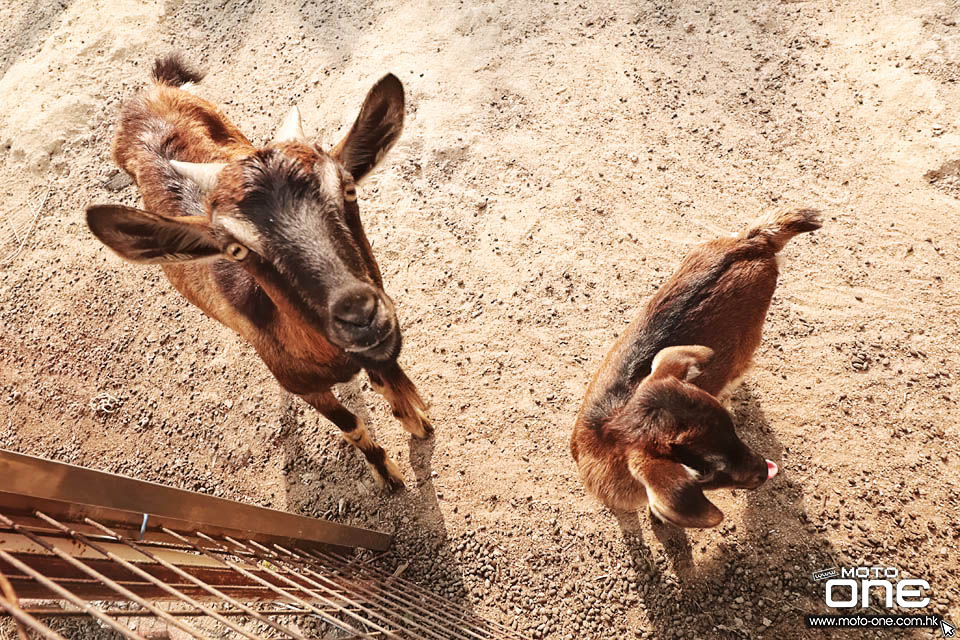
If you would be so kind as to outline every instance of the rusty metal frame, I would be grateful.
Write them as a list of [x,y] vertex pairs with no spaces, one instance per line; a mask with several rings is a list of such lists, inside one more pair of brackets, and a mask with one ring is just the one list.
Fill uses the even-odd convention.
[[51,516],[74,520],[78,514],[130,530],[140,530],[144,515],[148,514],[148,530],[153,531],[166,527],[181,531],[199,528],[212,535],[235,535],[264,542],[299,540],[346,547],[385,550],[390,546],[391,536],[379,532],[342,525],[242,503],[31,456],[0,450],[0,506],[15,511],[41,510]]
[[231,637],[259,640],[264,626],[271,636],[308,640],[291,619],[319,618],[328,630],[339,630],[338,638],[375,638],[430,640],[480,640],[523,637],[511,628],[480,618],[459,604],[433,594],[400,576],[378,567],[373,557],[358,556],[356,549],[384,550],[392,539],[386,534],[289,514],[74,466],[0,450],[0,620],[12,617],[22,640],[32,637],[63,640],[46,622],[67,616],[89,616],[130,640],[143,640],[142,635],[122,621],[151,617],[192,638]]

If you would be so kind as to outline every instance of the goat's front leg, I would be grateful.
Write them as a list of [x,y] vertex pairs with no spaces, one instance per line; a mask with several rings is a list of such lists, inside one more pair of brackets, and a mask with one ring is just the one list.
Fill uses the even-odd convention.
[[427,406],[420,396],[414,384],[397,364],[395,363],[382,369],[372,370],[366,370],[373,389],[386,398],[391,407],[394,417],[400,420],[405,430],[418,438],[423,439],[429,438],[434,429],[426,412]]
[[383,488],[395,490],[405,486],[403,478],[397,465],[390,459],[385,450],[372,439],[364,422],[343,406],[331,391],[326,391],[300,395],[300,397],[321,413],[341,430],[344,438],[364,455],[366,461],[378,484]]

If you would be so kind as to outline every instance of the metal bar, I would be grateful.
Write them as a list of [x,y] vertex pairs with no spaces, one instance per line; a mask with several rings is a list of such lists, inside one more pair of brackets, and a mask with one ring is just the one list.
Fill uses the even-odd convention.
[[81,599],[68,590],[55,583],[5,551],[0,548],[0,558],[7,562],[19,571],[31,576],[49,590],[56,593],[76,606],[80,607],[84,612],[88,613],[119,633],[132,640],[145,640],[142,636],[123,626],[104,614],[97,608]]
[[[457,628],[459,638],[464,638],[468,636],[484,640],[488,637],[485,632],[461,618],[454,617],[448,610],[453,603],[440,599],[440,604],[433,609],[426,608],[422,602],[418,602],[403,591],[389,588],[394,578],[390,575],[385,579],[378,576],[372,576],[368,573],[366,579],[374,581],[382,587],[379,592],[381,594],[380,599],[385,601],[388,608],[397,609],[402,609],[412,614],[421,616],[448,632],[453,628]],[[356,579],[361,574],[363,562],[358,564],[350,560],[340,567],[332,567],[321,562],[319,558],[311,556],[304,557],[301,553],[297,553],[303,560],[315,565],[319,564],[322,568]],[[480,630],[481,634],[475,633]]]
[[11,527],[16,531],[24,535],[53,553],[72,566],[98,580],[127,599],[135,602],[141,606],[153,612],[159,617],[173,625],[182,631],[202,640],[212,640],[195,628],[166,614],[163,610],[156,607],[130,590],[61,550],[47,543],[31,532],[25,532],[19,527],[0,513],[0,522]]
[[357,573],[373,574],[383,580],[388,585],[396,583],[406,590],[390,591],[391,594],[400,593],[405,598],[414,598],[413,606],[421,610],[425,610],[424,604],[430,603],[433,608],[425,611],[429,614],[440,615],[456,623],[465,624],[470,628],[479,632],[486,638],[492,633],[497,637],[510,637],[526,640],[526,637],[515,630],[496,622],[479,617],[474,612],[451,600],[439,596],[424,589],[415,583],[386,572],[375,565],[365,562],[356,563],[337,554],[312,551],[312,555],[325,556],[344,567],[357,566]]
[[[119,599],[114,592],[99,581],[89,578],[81,579],[47,574],[44,567],[32,563],[32,568],[42,574],[46,575],[66,588],[70,589],[81,598],[94,601]],[[252,601],[261,601],[275,598],[272,591],[262,586],[257,585],[246,587],[221,586],[221,589],[237,598]],[[34,580],[27,576],[11,576],[11,583],[19,584],[18,591],[25,599],[56,599],[50,592],[35,584]],[[130,589],[144,598],[160,600],[168,597],[161,589],[140,581],[120,580],[116,582]],[[182,590],[193,588],[189,583],[167,583]],[[62,563],[62,567],[71,567],[66,563]],[[49,559],[60,560],[51,555]],[[23,558],[29,563],[31,558]],[[197,587],[198,592],[203,591]]]
[[[419,602],[413,597],[402,591],[385,589],[382,591],[394,601],[394,605],[414,610],[438,623],[447,630],[453,625],[459,626],[461,632],[482,640],[488,638],[488,630],[477,626],[474,619],[486,623],[470,614],[457,617],[449,610],[458,608],[456,604],[445,599],[434,596],[434,609],[429,609],[423,606],[423,599]],[[367,576],[371,573],[366,563],[349,561],[339,556],[335,556],[336,561],[342,564],[337,569],[344,572],[349,571],[358,576],[362,571],[367,570]],[[389,586],[400,578],[380,571],[381,575],[374,578],[383,584]],[[311,559],[315,562],[320,560],[316,555]]]
[[[2,571],[0,571],[0,599],[5,599],[13,607],[19,608],[19,604],[17,595],[11,584]],[[19,636],[21,640],[28,640],[23,624],[18,621],[15,624]]]
[[[64,640],[66,639],[44,625],[29,614],[0,595],[0,611],[5,611],[15,619],[19,623],[30,628],[48,640]],[[21,627],[20,629],[21,637],[26,637]]]
[[226,534],[268,542],[298,540],[325,544],[383,550],[390,546],[391,536],[379,532],[332,523],[178,489],[114,474],[102,472],[7,451],[0,449],[0,507],[28,513],[38,509],[68,521],[76,521],[88,516],[103,522],[140,527],[144,514],[148,514],[152,528],[164,527],[182,531],[204,530],[215,535]]
[[[282,566],[287,568],[311,584],[322,589],[328,588],[302,574],[304,567],[292,566],[288,560],[281,559],[278,554],[254,541],[248,541],[251,546],[260,550],[264,553],[270,554],[271,562],[275,561]],[[346,590],[350,592],[366,592],[366,598],[370,599],[371,590],[363,588],[361,583],[353,584],[343,584],[314,571],[309,567],[305,567],[306,571],[319,580],[330,583],[342,590]],[[354,603],[365,613],[378,619],[388,625],[396,625],[397,621],[382,614],[375,609],[358,603]],[[448,638],[437,634],[415,621],[401,615],[397,615],[406,625],[410,625],[440,640],[448,640]],[[256,554],[261,560],[267,560],[260,554]],[[399,625],[406,631],[410,631],[410,628]],[[388,615],[390,610],[386,609]]]
[[[403,612],[394,612],[390,602],[374,590],[365,588],[361,581],[347,587],[362,592],[369,599],[374,599],[385,604],[384,610],[387,615],[393,614],[405,624],[416,628],[434,638],[442,640],[449,640],[449,636],[443,636],[406,616]],[[300,571],[306,571],[318,579],[338,584],[329,578],[317,572],[311,567],[309,562],[278,545],[274,545],[278,550],[294,559],[300,566],[295,568]],[[276,552],[270,550],[256,542],[250,541],[251,545],[273,554],[274,557],[278,557]],[[386,619],[378,613],[373,612],[378,618],[393,625],[396,621]],[[286,560],[285,564],[290,563]]]
[[[458,610],[463,619],[468,619],[487,627],[499,627],[501,631],[506,632],[516,637],[525,639],[526,638],[514,630],[499,623],[481,618],[461,605],[436,595],[424,589],[417,584],[400,577],[391,575],[378,567],[369,563],[361,563],[362,570],[381,576],[387,583],[396,582],[402,584],[419,597],[426,601],[431,601],[440,609],[452,608]],[[346,566],[351,562],[337,554],[311,550],[311,554],[327,557]]]
[[[274,591],[283,597],[288,598],[303,607],[305,607],[326,621],[343,630],[363,636],[363,633],[348,624],[333,617],[318,609],[309,603],[294,595],[285,591],[261,578],[253,574],[244,568],[224,558],[223,562],[242,575],[260,583]],[[188,544],[200,553],[210,556],[210,552],[202,547],[189,541],[172,530],[167,529],[163,529],[164,532],[177,538],[183,542]]]
[[[48,617],[74,617],[87,615],[80,611],[58,608],[24,608],[21,610],[30,615]],[[116,617],[150,617],[154,615],[150,612],[145,610],[107,609],[103,613]],[[311,611],[298,609],[287,609],[274,608],[257,610],[255,611],[262,615],[310,615]],[[185,609],[183,610],[167,610],[168,614],[177,617],[203,617],[204,613],[196,609]],[[231,617],[249,617],[251,613],[240,609],[225,609],[219,611],[220,615]]]
[[276,630],[298,640],[308,640],[305,636],[293,630],[285,628],[264,616],[262,611],[256,611],[188,573],[176,566],[164,560],[142,546],[130,541],[103,525],[87,517],[86,523],[97,528],[137,551],[180,576],[190,581],[206,591],[245,612],[252,617],[270,626]]
[[[409,581],[398,576],[394,576],[375,566],[368,563],[358,563],[356,571],[376,576],[387,582],[395,582],[402,585],[417,595],[421,603],[431,602],[438,610],[446,613],[451,609],[458,610],[462,620],[469,620],[474,627],[485,632],[496,629],[510,637],[527,640],[522,634],[502,624],[484,619],[454,602],[438,596]],[[315,549],[301,551],[320,559],[338,564],[343,567],[348,566],[350,561],[338,555]],[[412,606],[424,610],[419,603],[413,603]]]
[[[240,542],[230,537],[225,537],[230,543],[244,550],[262,562],[260,567],[270,575],[283,582],[297,587],[306,594],[321,601],[326,602],[326,597],[290,579],[269,567],[270,561],[255,552],[249,551],[247,547]],[[392,638],[397,637],[393,632],[378,625],[345,607],[342,611],[347,615],[382,632]],[[343,588],[338,592],[323,586],[319,586],[323,591],[363,611],[367,610],[361,603],[353,601],[342,593]],[[215,544],[219,544],[217,541],[198,532],[200,536]],[[308,582],[313,582],[295,573],[298,577]]]
[[[171,562],[197,570],[207,569],[228,571],[222,562],[209,560],[186,550],[168,549],[157,549],[157,555]],[[71,538],[62,536],[59,532],[55,535],[40,534],[32,530],[21,528],[39,536],[49,544],[71,554],[78,559],[91,559],[102,560],[102,554],[91,549],[84,548],[78,549],[75,543]],[[34,542],[24,535],[17,533],[12,533],[4,537],[4,548],[12,553],[33,555],[46,553],[44,548]],[[125,546],[114,541],[103,541],[100,545],[124,559],[129,560],[139,559],[140,555],[130,550]]]
[[206,607],[194,599],[155,577],[151,574],[97,544],[86,536],[70,529],[42,512],[36,511],[36,516],[67,534],[92,548],[130,571],[154,584],[166,592],[177,597],[188,604],[202,611],[207,615],[216,620],[250,640],[259,640],[258,636],[252,634],[233,622],[221,616],[214,610]]
[[[23,511],[12,512],[10,506],[3,504],[4,494],[0,490],[0,510],[14,522],[39,535],[50,537],[62,537],[58,531],[28,513],[38,509],[72,523],[77,531],[94,536],[100,535],[97,530],[70,517],[58,515],[56,511],[44,508],[46,504],[57,505],[55,501],[21,498]],[[138,539],[143,545],[162,546],[174,550],[183,548],[176,539],[153,528],[155,523],[152,517],[149,521],[150,526],[140,535],[143,518],[143,513],[136,513],[121,511],[114,511],[92,507],[84,506],[84,512],[75,517],[89,517],[96,518],[94,511],[100,510],[107,514],[118,514],[122,517],[127,517],[129,522],[112,523],[114,529],[129,537]],[[184,522],[185,530],[192,530],[197,525]],[[192,555],[195,559],[200,556]],[[97,520],[103,522],[107,519]]]

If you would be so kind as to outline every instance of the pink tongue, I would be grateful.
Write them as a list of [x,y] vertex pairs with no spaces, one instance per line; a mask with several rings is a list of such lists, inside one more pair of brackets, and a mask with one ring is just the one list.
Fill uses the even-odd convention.
[[768,480],[776,476],[778,472],[778,466],[774,462],[770,460],[766,460],[767,467],[768,471]]

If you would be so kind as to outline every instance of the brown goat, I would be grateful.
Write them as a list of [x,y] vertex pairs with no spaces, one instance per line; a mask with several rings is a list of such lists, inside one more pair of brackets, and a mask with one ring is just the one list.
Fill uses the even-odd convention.
[[393,489],[404,485],[399,469],[369,434],[363,422],[340,404],[330,388],[365,369],[375,390],[385,396],[404,428],[418,438],[426,438],[433,430],[418,392],[397,363],[402,341],[393,303],[383,290],[381,275],[360,221],[355,184],[372,170],[401,134],[404,111],[404,89],[396,76],[386,75],[370,90],[352,128],[338,145],[327,153],[305,138],[295,106],[270,144],[257,149],[214,105],[180,88],[202,79],[173,55],[155,62],[154,85],[125,104],[113,149],[115,162],[136,180],[146,211],[115,205],[91,206],[86,212],[90,230],[119,256],[137,263],[160,264],[171,283],[193,304],[249,341],[282,386],[305,400],[341,429],[345,438],[362,452],[379,484]]
[[715,239],[695,248],[634,320],[606,356],[590,384],[573,430],[571,451],[587,489],[611,509],[634,510],[647,503],[653,516],[682,527],[713,527],[721,522],[724,514],[703,495],[704,489],[755,488],[777,473],[777,466],[754,453],[737,437],[731,417],[720,401],[728,397],[751,364],[779,274],[777,254],[793,235],[821,228],[819,214],[812,210],[794,210],[762,219],[738,237]]

